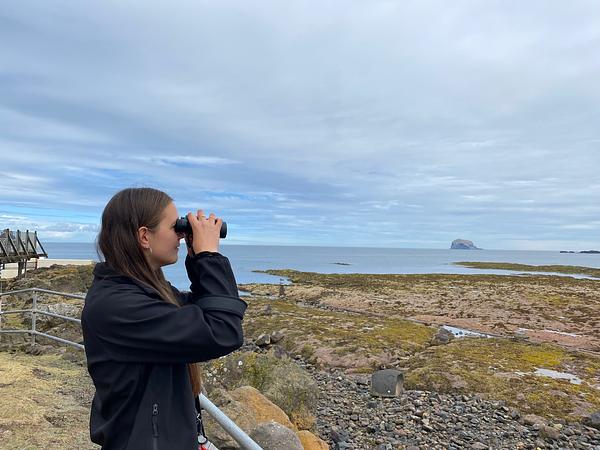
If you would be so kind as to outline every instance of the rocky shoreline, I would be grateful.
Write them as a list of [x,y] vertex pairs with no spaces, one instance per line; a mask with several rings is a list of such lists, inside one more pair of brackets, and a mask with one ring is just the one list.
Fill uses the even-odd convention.
[[600,431],[590,426],[562,421],[550,422],[536,415],[524,415],[516,409],[507,407],[503,402],[486,400],[476,395],[442,394],[426,391],[408,390],[396,398],[375,398],[370,395],[369,383],[365,377],[351,377],[340,371],[327,372],[311,370],[319,386],[322,395],[317,414],[317,433],[329,442],[333,449],[373,448],[379,450],[406,449],[444,449],[448,450],[471,449],[477,450],[524,449],[600,449]]
[[[262,285],[240,286],[252,293],[244,325],[247,343],[241,351],[208,364],[204,375],[210,396],[229,408],[250,385],[284,411],[293,424],[292,431],[309,436],[319,450],[328,444],[334,450],[365,448],[381,450],[398,449],[600,449],[600,357],[559,346],[554,343],[531,343],[525,335],[486,339],[468,338],[453,339],[437,327],[404,319],[404,312],[438,305],[440,296],[451,294],[456,286],[464,303],[495,292],[494,307],[501,308],[497,290],[507,292],[513,278],[521,290],[528,281],[516,278],[425,276],[406,277],[378,276],[341,277],[294,273],[296,280],[280,297],[279,286]],[[543,320],[544,305],[553,304],[558,315],[564,307],[566,320],[574,327],[585,300],[589,337],[598,337],[592,327],[599,311],[594,281],[555,280],[544,276],[529,280],[541,289],[544,304],[530,310],[532,321]],[[60,291],[85,292],[91,280],[89,267],[57,267],[40,270],[38,276],[16,281],[13,289],[34,285]],[[67,360],[60,368],[62,376],[70,371],[68,362],[84,364],[81,355],[40,338],[41,344],[31,350],[22,335],[2,336],[2,350],[35,355],[56,354]],[[371,396],[370,375],[381,368],[400,369],[405,375],[403,393],[394,399]],[[52,419],[45,432],[67,443],[75,425],[83,419],[68,416],[63,405],[48,401],[48,416]],[[12,425],[9,412],[0,417],[0,437],[17,449],[27,438],[28,428]],[[48,296],[40,303],[51,311],[77,316],[81,306],[79,300]],[[41,330],[77,341],[81,339],[79,330],[49,318],[37,322]],[[581,385],[534,375],[535,367],[568,371],[580,377]],[[77,395],[90,392],[89,379],[80,372],[71,380],[57,378],[55,383],[72,386]],[[28,308],[28,298],[5,299],[7,308]],[[33,379],[42,373],[35,363],[19,359],[25,368],[30,363],[34,369],[24,369]],[[10,326],[27,326],[28,317],[10,317]],[[7,381],[0,382],[0,394],[19,391]],[[72,428],[66,428],[55,417],[60,411]],[[85,409],[91,398],[76,400]],[[576,309],[559,295],[575,301]],[[483,289],[475,297],[469,289]],[[511,309],[513,299],[503,305]],[[79,443],[86,437],[79,432]],[[33,393],[45,397],[50,394]]]

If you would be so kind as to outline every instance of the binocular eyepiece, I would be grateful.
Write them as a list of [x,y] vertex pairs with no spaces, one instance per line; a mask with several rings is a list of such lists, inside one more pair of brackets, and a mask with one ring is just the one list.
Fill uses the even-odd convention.
[[[192,228],[187,217],[184,216],[177,219],[175,226],[175,232],[179,233],[192,234]],[[227,234],[227,224],[223,221],[221,226],[220,233],[220,238],[226,238]]]

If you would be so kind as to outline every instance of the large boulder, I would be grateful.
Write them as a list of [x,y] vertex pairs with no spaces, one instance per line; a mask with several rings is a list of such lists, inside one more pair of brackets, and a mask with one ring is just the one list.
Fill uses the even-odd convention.
[[[210,399],[232,420],[241,428],[247,432],[256,427],[259,423],[253,413],[241,402],[234,400],[224,389],[214,389],[211,393]],[[220,450],[235,449],[239,449],[239,446],[227,432],[208,414],[204,413],[202,417],[207,436]]]
[[313,378],[305,371],[299,368],[296,364],[292,363],[293,370],[289,372],[289,366],[278,366],[273,370],[271,381],[266,387],[264,391],[265,396],[283,409],[288,415],[293,423],[300,429],[310,429],[314,426],[315,420],[313,413],[316,410],[319,392],[317,384]]
[[274,421],[290,429],[296,429],[283,410],[273,403],[263,395],[255,388],[251,386],[243,386],[234,390],[230,394],[233,399],[243,404],[255,417],[258,423]]
[[292,423],[300,429],[307,429],[311,428],[315,420],[313,413],[316,409],[319,393],[318,386],[309,373],[287,357],[279,358],[274,355],[250,352],[237,352],[211,362],[207,377],[207,386],[209,393],[212,386],[221,386],[229,390],[248,385],[252,386],[260,391],[271,401],[281,408],[289,417]]
[[275,422],[272,421],[260,424],[253,429],[249,434],[252,439],[264,450],[304,450],[300,440],[293,431]]

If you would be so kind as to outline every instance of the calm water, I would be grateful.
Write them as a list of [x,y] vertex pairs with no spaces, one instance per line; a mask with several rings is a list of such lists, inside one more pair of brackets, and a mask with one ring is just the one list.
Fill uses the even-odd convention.
[[[465,274],[488,273],[506,274],[512,272],[470,269],[452,265],[453,262],[468,261],[508,262],[535,265],[573,265],[600,268],[600,254],[563,254],[557,251],[458,250],[434,249],[410,249],[322,247],[221,245],[221,252],[230,258],[238,283],[279,283],[281,278],[263,274],[254,273],[253,270],[278,269],[291,269],[324,273],[446,273]],[[93,243],[45,243],[45,248],[50,258],[63,259],[89,259],[98,260]],[[176,264],[163,268],[167,279],[178,288],[188,289],[189,285],[183,262],[187,251],[183,246],[180,250],[180,259]]]

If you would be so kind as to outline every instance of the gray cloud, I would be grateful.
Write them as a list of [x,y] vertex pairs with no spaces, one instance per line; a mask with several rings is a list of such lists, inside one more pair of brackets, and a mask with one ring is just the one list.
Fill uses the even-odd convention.
[[[600,93],[599,12],[591,2],[487,2],[350,2],[259,2],[105,3],[23,2],[5,5],[0,15],[0,189],[0,210],[35,221],[37,206],[64,213],[69,223],[97,223],[102,206],[118,188],[148,184],[170,192],[180,209],[203,207],[225,214],[241,242],[422,246],[445,247],[455,237],[467,237],[488,248],[583,248],[597,244],[598,192]],[[80,229],[77,236],[91,238],[93,230]]]

